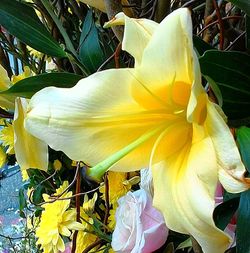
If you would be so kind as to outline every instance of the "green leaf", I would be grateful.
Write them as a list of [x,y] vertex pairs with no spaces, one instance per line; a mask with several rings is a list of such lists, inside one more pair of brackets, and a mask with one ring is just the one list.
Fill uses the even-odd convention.
[[35,189],[32,196],[32,201],[36,204],[38,204],[42,202],[43,200],[42,194],[44,193],[44,187],[42,185],[38,185]]
[[193,38],[193,40],[194,46],[200,56],[204,54],[205,52],[205,51],[214,49],[210,44],[206,43],[203,39],[198,36],[194,35]]
[[22,188],[20,189],[19,190],[19,215],[23,218],[25,218],[25,214],[23,210],[24,210],[25,207],[26,209],[27,204],[26,199],[24,193],[24,189]]
[[[238,212],[237,221],[236,236],[237,234],[236,241],[237,253],[243,253],[250,252],[250,242],[249,238],[250,230],[250,190],[249,190],[242,193],[241,194],[240,202]],[[250,128],[244,127],[240,127],[236,132],[237,140],[244,164],[247,166],[249,172],[250,164],[250,158],[249,154],[250,150]]]
[[245,12],[246,12],[247,15],[250,16],[250,1],[248,0],[226,0],[232,3],[241,9]]
[[27,5],[22,3],[15,0],[0,0],[0,24],[10,33],[26,44],[39,51],[54,57],[65,57],[66,55],[64,51],[52,36],[41,22],[37,16],[34,9]]
[[104,55],[99,41],[98,30],[96,27],[94,20],[93,14],[91,10],[89,10],[85,19],[83,26],[80,40],[79,53],[79,57],[84,66],[88,69],[89,73],[94,73],[102,63],[104,60]]
[[66,88],[70,88],[74,86],[81,78],[82,80],[82,76],[69,73],[47,73],[43,74],[27,78],[24,79],[18,82],[6,91],[0,92],[0,94],[4,94],[18,96],[27,98],[31,98],[35,93],[44,88],[50,86]]
[[219,205],[214,209],[213,218],[215,222],[216,226],[222,230],[224,230],[229,223],[236,211],[239,205],[239,198],[237,197],[224,202],[223,203]]
[[240,119],[245,118],[250,116],[250,77],[249,73],[250,65],[250,56],[246,54],[239,52],[226,52],[215,50],[208,50],[200,59],[201,71],[204,76],[208,76],[213,79],[218,86],[222,94],[223,102],[223,109],[229,119]]
[[250,16],[246,16],[246,46],[248,54],[250,54]]
[[237,217],[236,238],[236,243],[237,253],[246,253],[250,252],[250,242],[249,238],[250,230],[250,190],[247,191],[242,193],[241,195],[238,213]]
[[205,76],[204,77],[208,82],[215,96],[220,107],[222,107],[223,103],[223,100],[221,92],[218,86],[214,81],[213,79],[208,76],[203,75]]
[[185,249],[183,248],[188,248],[192,247],[192,242],[191,238],[189,238],[184,241],[185,242],[180,243],[176,249],[176,250]]
[[250,173],[250,157],[249,159],[250,151],[250,128],[243,126],[236,130],[237,141],[239,146],[241,155],[245,165],[246,166],[249,173]]

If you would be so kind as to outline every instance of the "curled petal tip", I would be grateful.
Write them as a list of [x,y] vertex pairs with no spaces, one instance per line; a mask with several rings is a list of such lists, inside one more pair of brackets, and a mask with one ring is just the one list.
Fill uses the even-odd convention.
[[103,28],[111,28],[109,27],[120,25],[124,25],[125,22],[124,13],[121,12],[119,13],[113,18],[109,21],[104,24]]

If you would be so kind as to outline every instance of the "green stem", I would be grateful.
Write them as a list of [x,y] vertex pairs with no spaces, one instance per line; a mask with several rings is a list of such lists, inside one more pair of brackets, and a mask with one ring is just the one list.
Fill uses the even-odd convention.
[[164,128],[165,127],[161,125],[161,126],[148,132],[144,134],[134,141],[127,146],[112,155],[95,166],[87,169],[87,175],[92,179],[98,181],[100,181],[105,172],[112,166],[125,156],[135,149],[148,140]]

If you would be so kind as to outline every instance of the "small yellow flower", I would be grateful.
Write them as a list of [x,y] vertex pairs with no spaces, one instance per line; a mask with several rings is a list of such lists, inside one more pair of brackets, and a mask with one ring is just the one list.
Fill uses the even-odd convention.
[[23,181],[25,181],[29,179],[29,174],[28,176],[27,170],[23,169],[21,169],[22,182]]
[[98,196],[96,192],[95,192],[92,199],[89,200],[87,194],[84,196],[84,202],[82,207],[82,211],[87,214],[92,213],[94,209],[95,205],[95,203],[97,199]]
[[40,52],[35,49],[31,48],[33,47],[27,46],[28,52],[29,50],[30,55],[37,59],[43,59],[41,58],[45,56],[45,61],[46,59],[49,63],[51,61],[51,57],[48,57],[43,54],[45,53]]
[[27,46],[27,48],[30,54],[31,55],[35,58],[40,59],[42,58],[44,54],[36,50],[29,46]]
[[[115,204],[120,197],[124,195],[131,189],[132,185],[133,185],[139,182],[139,177],[134,177],[128,180],[127,179],[127,173],[109,171],[108,173],[108,177],[109,185],[113,187],[109,187],[109,200],[111,204]],[[104,185],[102,186],[101,186],[99,191],[103,194],[102,197],[104,200],[105,193],[105,189]]]
[[17,75],[13,75],[11,79],[11,80],[13,84],[17,83],[17,82],[22,80],[33,75],[32,72],[28,66],[24,66],[24,70],[21,74]]
[[62,168],[62,164],[58,159],[54,161],[53,164],[53,168],[57,171],[61,169]]
[[13,125],[7,122],[7,125],[1,130],[0,135],[0,140],[4,143],[2,143],[4,147],[8,147],[7,151],[5,152],[8,154],[13,154],[15,153],[14,148],[14,132]]
[[98,238],[95,234],[91,233],[93,232],[93,229],[91,225],[89,225],[93,223],[93,220],[90,216],[89,218],[89,214],[93,212],[96,200],[97,200],[97,193],[95,193],[92,199],[88,199],[87,195],[85,195],[84,200],[83,206],[81,207],[81,211],[82,225],[84,226],[84,230],[80,231],[79,232],[78,230],[76,246],[77,245],[75,253],[81,253],[90,245],[95,242]]
[[116,209],[118,205],[114,205],[113,207],[114,208],[109,211],[108,223],[108,227],[112,230],[114,230],[116,222],[115,213],[116,213]]
[[98,238],[97,236],[91,233],[82,231],[78,231],[76,244],[76,246],[77,244],[75,253],[81,253],[90,245],[95,242]]
[[[45,209],[42,213],[41,219],[38,229],[37,227],[36,235],[38,238],[37,244],[40,244],[42,249],[44,253],[57,253],[65,250],[65,245],[61,235],[69,237],[71,234],[70,230],[78,230],[83,229],[83,225],[75,221],[76,217],[76,209],[68,209],[70,204],[70,199],[67,200],[58,200],[52,203],[46,203],[41,206]],[[56,190],[55,196],[57,196],[63,192],[68,186],[68,182],[66,180],[60,187],[60,188]],[[63,198],[72,196],[72,191],[66,192],[61,196]],[[45,201],[50,201],[49,195],[43,193],[43,197]]]
[[[110,186],[109,189],[109,201],[112,206],[112,209],[110,209],[110,214],[108,220],[108,226],[111,230],[114,229],[116,221],[115,220],[115,214],[117,206],[118,206],[117,201],[120,197],[124,196],[131,188],[133,185],[138,183],[140,179],[137,175],[129,179],[127,179],[128,173],[118,172],[109,171],[108,174],[108,182]],[[105,199],[105,187],[106,186],[102,185],[99,190],[102,194],[102,198]]]

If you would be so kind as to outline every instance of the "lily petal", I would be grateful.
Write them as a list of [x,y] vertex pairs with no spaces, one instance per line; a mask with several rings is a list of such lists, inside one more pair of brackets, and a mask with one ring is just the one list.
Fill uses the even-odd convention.
[[17,161],[23,171],[24,170],[30,168],[36,168],[47,171],[48,166],[48,149],[47,144],[38,139],[31,135],[25,130],[24,125],[24,120],[26,116],[27,100],[20,98],[16,98],[16,105],[13,125],[14,127],[14,147]]
[[[181,8],[167,16],[159,25],[155,30],[150,41],[144,51],[142,58],[141,64],[138,69],[137,77],[140,81],[142,83],[158,97],[166,103],[173,103],[179,106],[187,106],[194,77],[193,55],[194,53],[192,43],[192,31],[191,18],[188,9]],[[136,100],[139,93],[145,100],[149,97],[142,96],[144,92],[142,87],[134,86],[133,90]]]
[[[212,140],[199,126],[195,125],[192,132],[197,142],[191,143],[189,139],[184,146],[175,154],[158,163],[154,163],[154,159],[152,159],[152,168],[154,184],[154,206],[162,212],[165,218],[167,226],[171,229],[182,233],[191,234],[198,242],[201,246],[204,253],[224,253],[230,243],[230,238],[215,226],[213,219],[214,199],[215,188],[217,181],[217,168],[216,155]],[[154,157],[159,155],[156,149]],[[201,139],[201,132],[205,133]],[[180,140],[181,136],[177,139]]]
[[[1,64],[0,65],[0,92],[7,90],[11,85],[10,80],[8,76],[7,71],[3,68]],[[10,109],[14,109],[14,100],[15,100],[13,96],[1,94],[0,97],[0,106],[3,107]]]
[[[131,18],[127,16],[123,13],[119,13],[115,16],[116,17],[105,24],[105,28],[117,25],[125,25],[124,30],[124,34],[122,44],[122,49],[126,51],[132,55],[135,59],[135,66],[139,65],[141,63],[141,59],[145,48],[150,40],[154,32],[158,25],[159,24],[151,20],[145,19],[137,19]],[[135,46],[135,42],[136,40],[136,44]]]
[[238,148],[237,147],[234,138],[225,122],[221,116],[221,112],[219,113],[214,105],[210,102],[208,105],[208,114],[206,124],[207,130],[213,142],[216,152],[218,161],[219,173],[219,179],[225,189],[230,192],[235,193],[241,192],[250,188],[250,179],[243,177],[246,171],[241,159]]
[[8,89],[10,86],[10,80],[8,76],[7,71],[3,68],[1,64],[0,65],[0,91],[2,91]]
[[[27,117],[25,123],[26,129],[33,135],[49,144],[54,150],[61,150],[67,154],[72,160],[82,160],[92,165],[97,164],[129,144],[151,129],[158,128],[161,123],[169,119],[168,125],[178,117],[174,115],[162,114],[158,111],[147,111],[136,102],[131,95],[131,85],[137,81],[132,74],[132,69],[119,69],[100,72],[83,79],[74,87],[70,89],[46,88],[34,95],[30,102]],[[114,165],[111,170],[132,170],[139,169],[144,166],[148,165],[151,150],[154,140],[149,140],[124,158],[119,161],[119,166]],[[100,153],[95,151],[100,149]]]
[[2,95],[1,93],[0,98],[0,106],[6,108],[14,110],[15,106],[15,97],[7,95]]

